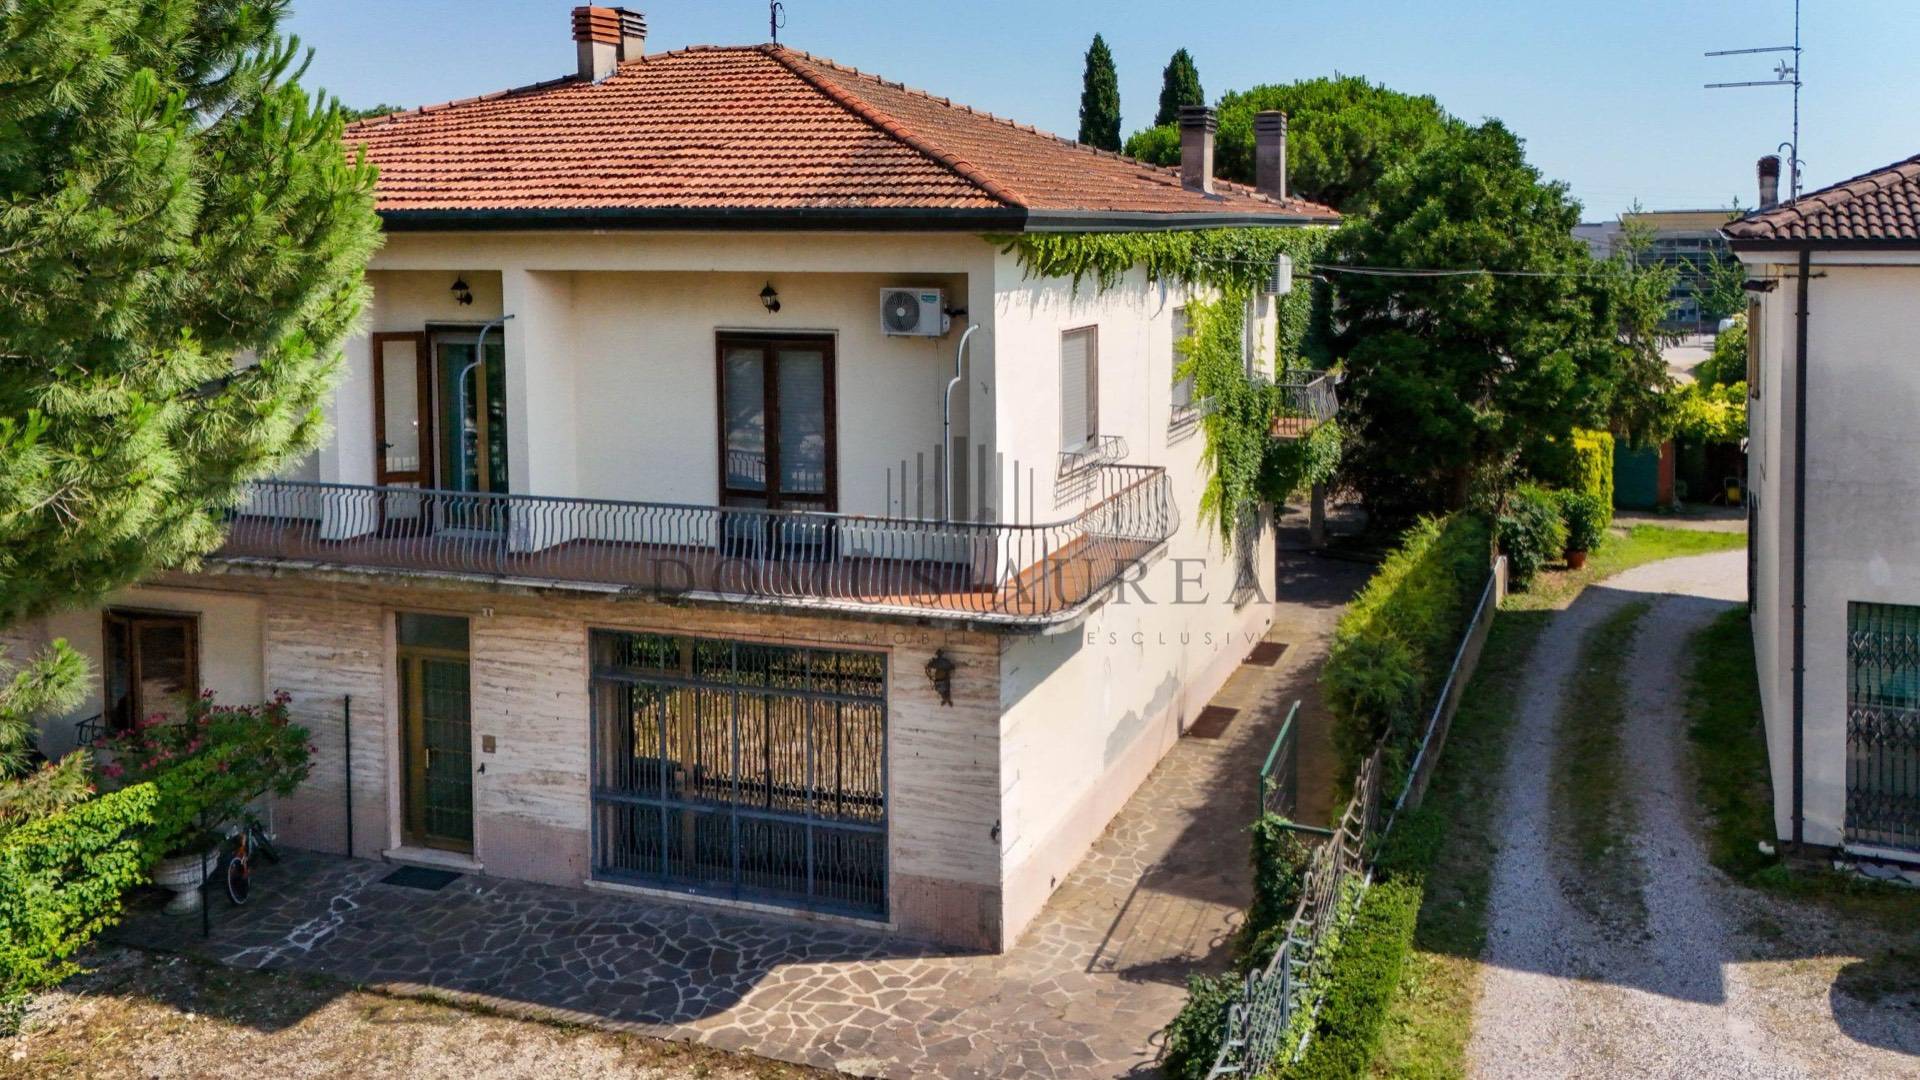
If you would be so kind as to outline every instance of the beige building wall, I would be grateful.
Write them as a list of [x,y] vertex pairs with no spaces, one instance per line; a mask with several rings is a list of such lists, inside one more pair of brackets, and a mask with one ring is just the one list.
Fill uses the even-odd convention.
[[[1854,601],[1920,605],[1920,426],[1914,418],[1920,387],[1920,266],[1898,265],[1886,256],[1838,252],[1815,254],[1809,302],[1808,355],[1804,770],[1804,837],[1810,843],[1839,846],[1844,841],[1847,684],[1847,605]],[[1792,748],[1792,494],[1796,281],[1786,279],[1798,266],[1748,255],[1749,265],[1784,280],[1761,301],[1763,375],[1753,421],[1752,451],[1761,499],[1755,617],[1755,635],[1775,783],[1776,820],[1783,836],[1791,834]]]

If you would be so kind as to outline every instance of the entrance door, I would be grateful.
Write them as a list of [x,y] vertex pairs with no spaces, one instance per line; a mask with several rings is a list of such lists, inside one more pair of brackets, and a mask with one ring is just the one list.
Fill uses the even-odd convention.
[[397,618],[397,657],[404,766],[405,808],[404,838],[408,844],[464,852],[472,852],[472,762],[467,619],[459,617],[402,612]]
[[594,877],[785,905],[884,916],[887,909],[886,658],[881,654],[640,633],[596,631],[592,635],[592,863]]
[[139,721],[162,713],[178,719],[188,702],[201,692],[198,659],[198,620],[196,616],[111,609],[104,614],[103,641],[104,720],[112,731],[125,731]]
[[[718,352],[721,506],[755,509],[833,511],[838,507],[833,342],[830,337],[773,337],[754,335],[720,335]],[[821,519],[774,519],[756,513],[728,516],[724,540],[740,554],[821,555],[830,545],[829,524]]]
[[[426,333],[376,333],[372,339],[376,458],[375,483],[382,488],[426,488],[433,481],[433,390]],[[378,498],[382,527],[408,530],[424,523],[426,511],[423,495],[382,493]]]
[[[446,491],[503,494],[510,490],[503,342],[499,333],[489,333],[483,362],[476,362],[478,333],[437,331],[432,335],[437,401],[438,487]],[[494,532],[504,527],[506,514],[504,499],[450,499],[442,509],[446,527]]]

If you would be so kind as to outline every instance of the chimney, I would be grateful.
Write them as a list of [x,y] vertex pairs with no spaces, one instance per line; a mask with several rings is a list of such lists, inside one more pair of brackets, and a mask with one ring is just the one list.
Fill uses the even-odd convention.
[[1189,105],[1179,109],[1179,123],[1181,154],[1180,167],[1183,188],[1210,195],[1214,193],[1213,169],[1215,133],[1217,129],[1216,115],[1210,107]]
[[1779,186],[1782,162],[1778,155],[1768,155],[1760,158],[1757,165],[1759,194],[1758,209],[1767,210],[1777,205],[1779,201]]
[[583,6],[572,10],[573,36],[577,47],[579,76],[582,80],[598,82],[612,75],[620,62],[638,58],[644,54],[646,28],[643,14],[622,8]]
[[1284,200],[1287,196],[1287,138],[1288,122],[1286,113],[1278,111],[1263,111],[1256,114],[1253,122],[1255,157],[1256,190],[1276,200]]

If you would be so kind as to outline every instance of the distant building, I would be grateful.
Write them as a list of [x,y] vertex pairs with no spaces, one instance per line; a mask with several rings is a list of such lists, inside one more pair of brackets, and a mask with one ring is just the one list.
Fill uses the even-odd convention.
[[1595,258],[1605,259],[1615,253],[1629,224],[1651,230],[1651,245],[1642,258],[1677,267],[1678,271],[1671,296],[1673,303],[1669,318],[1670,328],[1700,332],[1714,331],[1717,319],[1702,313],[1698,294],[1702,268],[1708,263],[1733,258],[1719,230],[1736,214],[1725,209],[1628,212],[1615,221],[1579,224],[1574,231],[1575,237],[1586,242]]

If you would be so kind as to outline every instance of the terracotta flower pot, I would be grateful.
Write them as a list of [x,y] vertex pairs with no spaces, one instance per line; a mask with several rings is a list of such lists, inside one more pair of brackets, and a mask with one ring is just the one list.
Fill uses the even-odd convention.
[[1568,570],[1580,570],[1585,566],[1588,556],[1588,552],[1584,550],[1569,550],[1565,553]]

